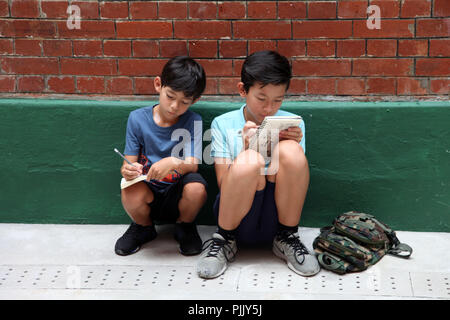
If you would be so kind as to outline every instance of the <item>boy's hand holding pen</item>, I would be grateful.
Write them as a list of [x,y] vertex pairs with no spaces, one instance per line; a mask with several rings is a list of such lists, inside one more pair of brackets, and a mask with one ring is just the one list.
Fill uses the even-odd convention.
[[132,163],[115,148],[114,151],[128,163],[123,164],[122,168],[121,169],[121,173],[125,180],[132,180],[138,177],[143,174],[142,173],[143,165],[136,162]]

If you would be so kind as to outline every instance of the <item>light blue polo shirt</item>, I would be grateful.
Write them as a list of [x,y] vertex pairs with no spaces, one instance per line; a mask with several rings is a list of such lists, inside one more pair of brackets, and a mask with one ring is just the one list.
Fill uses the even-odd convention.
[[[211,125],[211,157],[216,158],[226,158],[234,160],[242,150],[243,146],[241,131],[245,125],[244,110],[245,104],[238,110],[231,111],[214,118]],[[299,126],[302,130],[303,136],[300,144],[306,153],[305,144],[305,125],[303,119]],[[295,116],[295,114],[279,109],[275,116]]]

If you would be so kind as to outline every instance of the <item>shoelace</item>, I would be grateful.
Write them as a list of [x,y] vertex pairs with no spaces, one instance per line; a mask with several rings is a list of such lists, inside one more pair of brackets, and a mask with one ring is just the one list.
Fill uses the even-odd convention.
[[[228,241],[215,238],[212,238],[208,240],[203,244],[202,252],[203,251],[209,248],[209,252],[207,253],[206,257],[216,257],[219,253],[220,249],[224,248],[222,247],[227,247],[228,250],[232,251],[230,245]],[[229,260],[226,254],[224,254],[225,257],[228,262]]]
[[285,243],[291,247],[294,251],[294,256],[298,263],[303,263],[298,260],[298,255],[302,256],[306,254],[309,254],[309,251],[307,249],[300,240],[298,236],[294,234],[286,234],[281,237],[280,238],[280,242]]

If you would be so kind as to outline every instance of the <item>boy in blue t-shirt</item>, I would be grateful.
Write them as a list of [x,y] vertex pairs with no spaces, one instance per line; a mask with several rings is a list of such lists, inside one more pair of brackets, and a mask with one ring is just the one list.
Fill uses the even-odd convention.
[[202,121],[201,116],[187,109],[198,100],[205,89],[206,79],[204,70],[196,61],[188,57],[174,57],[164,66],[161,76],[154,79],[154,86],[159,95],[159,104],[134,110],[130,113],[127,125],[124,156],[134,165],[123,162],[121,173],[126,180],[131,180],[143,174],[147,175],[147,179],[121,190],[121,198],[123,207],[133,221],[123,236],[118,239],[115,246],[115,252],[119,255],[127,255],[137,252],[143,244],[153,240],[157,235],[154,225],[155,220],[175,222],[175,238],[179,243],[180,252],[185,255],[193,255],[201,252],[202,242],[194,222],[197,214],[206,201],[206,182],[198,172],[198,164],[202,158]]
[[247,103],[238,110],[229,112],[215,118],[211,125],[212,132],[211,155],[214,159],[217,181],[220,191],[216,199],[213,209],[218,221],[218,230],[204,245],[205,249],[201,255],[197,264],[197,272],[200,277],[213,278],[222,274],[233,259],[237,251],[237,243],[250,245],[271,244],[275,254],[286,261],[289,268],[302,276],[311,276],[319,272],[320,268],[317,260],[300,241],[297,231],[301,213],[309,184],[309,171],[308,162],[305,156],[305,126],[302,120],[300,127],[293,127],[279,132],[279,141],[273,148],[268,162],[261,154],[249,148],[249,140],[266,116],[285,116],[294,114],[279,110],[290,83],[291,75],[291,67],[287,59],[274,51],[259,51],[248,56],[243,65],[238,90]]

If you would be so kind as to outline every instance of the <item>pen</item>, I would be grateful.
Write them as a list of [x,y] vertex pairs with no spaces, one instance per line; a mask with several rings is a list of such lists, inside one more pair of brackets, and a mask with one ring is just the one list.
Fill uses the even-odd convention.
[[128,159],[123,156],[125,155],[123,155],[115,148],[114,147],[114,151],[121,157],[129,164],[135,167],[136,166],[132,164]]

